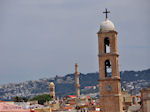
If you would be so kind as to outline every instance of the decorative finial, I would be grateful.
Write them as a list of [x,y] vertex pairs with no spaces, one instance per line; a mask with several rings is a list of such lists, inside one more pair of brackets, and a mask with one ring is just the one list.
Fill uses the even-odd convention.
[[108,8],[105,8],[105,12],[102,12],[106,14],[106,20],[108,17],[108,13],[109,13],[111,12],[106,9]]
[[79,64],[75,63],[75,67],[78,67],[78,65]]
[[78,69],[78,65],[79,64],[75,63],[75,74],[79,74]]
[[78,65],[79,64],[75,63],[75,73],[78,73]]

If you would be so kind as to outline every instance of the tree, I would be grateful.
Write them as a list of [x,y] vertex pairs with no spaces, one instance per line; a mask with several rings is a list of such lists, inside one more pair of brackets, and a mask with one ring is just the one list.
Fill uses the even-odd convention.
[[16,96],[17,97],[13,97],[13,101],[16,102],[27,102],[28,100],[28,98]]
[[37,100],[39,104],[43,104],[42,105],[47,101],[50,101],[51,99],[50,95],[48,94],[42,94],[44,95],[39,95],[34,97],[31,99],[30,100],[32,101]]

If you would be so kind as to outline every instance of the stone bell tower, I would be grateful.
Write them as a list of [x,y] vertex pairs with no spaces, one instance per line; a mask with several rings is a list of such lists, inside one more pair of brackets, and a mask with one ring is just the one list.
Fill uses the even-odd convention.
[[102,13],[106,13],[106,19],[101,23],[99,32],[97,33],[98,35],[98,41],[99,47],[98,45],[99,51],[99,64],[100,82],[100,103],[102,110],[102,112],[123,112],[122,105],[121,87],[120,78],[119,68],[118,61],[119,54],[118,53],[118,49],[117,42],[118,38],[117,36],[117,32],[113,23],[108,19],[107,14],[107,13],[111,13],[106,9],[106,10],[107,11]]

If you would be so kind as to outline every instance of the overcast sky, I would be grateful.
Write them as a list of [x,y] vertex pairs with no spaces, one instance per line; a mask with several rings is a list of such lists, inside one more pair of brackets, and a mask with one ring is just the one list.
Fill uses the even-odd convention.
[[12,82],[19,82],[29,80],[35,80],[40,78],[49,77],[53,77],[57,75],[63,75],[74,72],[74,63],[79,63],[79,68],[82,73],[94,72],[98,72],[98,42],[97,33],[100,27],[100,23],[104,20],[105,16],[102,12],[107,8],[112,12],[109,15],[109,19],[114,23],[117,30],[119,34],[118,35],[119,52],[120,56],[119,58],[120,70],[141,70],[145,69],[150,68],[150,25],[150,1],[148,0],[0,0],[0,84],[4,84]]

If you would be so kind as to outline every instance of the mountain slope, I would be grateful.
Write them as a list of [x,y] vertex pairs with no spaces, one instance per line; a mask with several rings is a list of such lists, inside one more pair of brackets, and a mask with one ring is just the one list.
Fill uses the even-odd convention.
[[[56,92],[57,96],[63,96],[69,94],[74,94],[75,89],[74,86],[74,74],[69,74],[62,77],[57,76],[54,78],[49,78],[41,79],[34,81],[28,81],[16,84],[8,84],[0,86],[0,99],[11,99],[11,97],[18,96],[30,97],[41,94],[48,93],[49,93],[49,82],[54,82],[56,87]],[[146,69],[148,70],[138,71],[125,71],[121,72],[121,77],[122,87],[131,93],[134,94],[138,93],[141,88],[150,86],[150,69]],[[99,77],[99,73],[91,73],[85,74],[81,73],[80,76],[81,91],[82,90],[84,90],[86,86],[97,86],[99,82],[98,81]],[[98,93],[98,89],[97,87],[97,91]],[[86,91],[85,93],[87,93]]]

